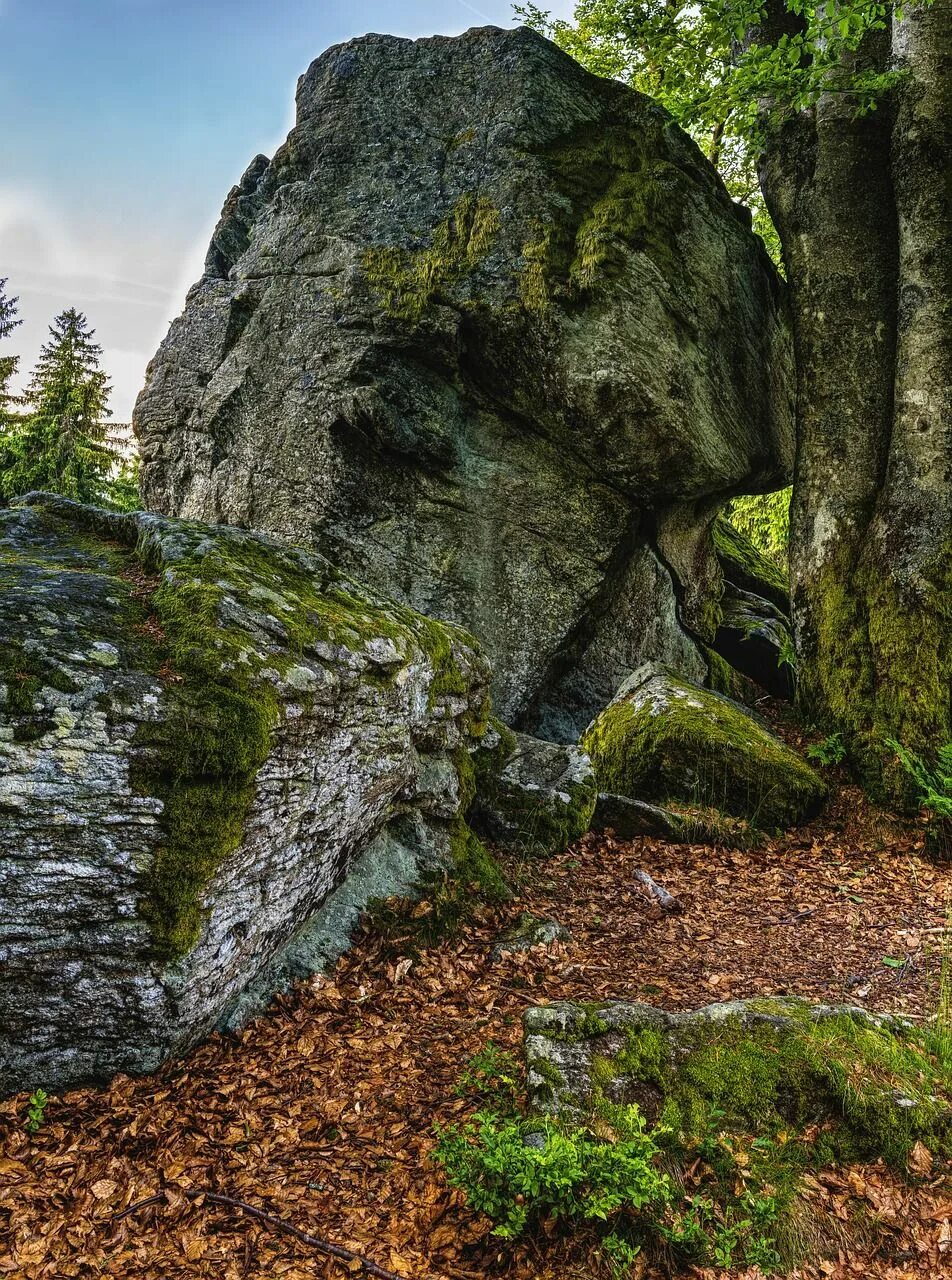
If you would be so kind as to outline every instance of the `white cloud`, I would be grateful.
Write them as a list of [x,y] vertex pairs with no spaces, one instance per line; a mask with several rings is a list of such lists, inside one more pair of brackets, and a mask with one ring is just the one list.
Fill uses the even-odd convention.
[[176,275],[183,253],[173,242],[150,252],[133,236],[122,236],[104,224],[88,227],[69,225],[53,206],[33,192],[0,188],[0,276],[9,276],[9,293],[19,297],[19,312],[23,323],[7,342],[5,350],[21,355],[20,378],[25,383],[54,314],[73,305],[85,312],[104,350],[103,364],[113,384],[112,410],[115,420],[127,421],[147,364],[165,332],[168,320],[180,310],[184,294],[166,282]]

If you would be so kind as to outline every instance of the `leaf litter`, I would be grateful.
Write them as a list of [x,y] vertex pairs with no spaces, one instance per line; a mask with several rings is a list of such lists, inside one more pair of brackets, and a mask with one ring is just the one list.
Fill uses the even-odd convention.
[[[855,789],[844,787],[818,823],[744,851],[591,835],[552,861],[503,861],[517,892],[502,909],[479,908],[458,936],[419,950],[408,925],[405,939],[364,931],[332,974],[307,981],[239,1034],[219,1034],[156,1075],[50,1097],[40,1132],[25,1132],[26,1095],[0,1103],[0,1276],[45,1280],[109,1276],[132,1280],[301,1280],[363,1273],[359,1257],[413,1280],[568,1280],[602,1276],[589,1241],[551,1228],[516,1244],[501,1242],[443,1181],[431,1159],[433,1123],[457,1120],[473,1105],[453,1091],[468,1061],[488,1041],[518,1051],[524,1008],[553,1000],[641,999],[670,1009],[691,1008],[714,1000],[789,993],[925,1018],[935,1006],[952,873],[924,857],[920,831],[880,815]],[[844,1247],[837,1258],[803,1269],[802,1280],[905,1280],[952,1277],[952,1179],[925,1148],[916,1148],[909,1179],[878,1165],[824,1171],[808,1181],[807,1192],[844,1223],[858,1205],[882,1228],[875,1244]],[[489,952],[501,929],[526,911],[556,919],[571,931],[571,940],[494,959]],[[681,913],[668,912],[634,874],[640,869],[679,901]],[[292,1237],[227,1205],[238,1199],[296,1229]],[[303,1232],[358,1256],[349,1262],[320,1255],[299,1237]],[[727,1273],[694,1268],[678,1275],[756,1280],[757,1269]],[[664,1275],[643,1261],[633,1275]]]

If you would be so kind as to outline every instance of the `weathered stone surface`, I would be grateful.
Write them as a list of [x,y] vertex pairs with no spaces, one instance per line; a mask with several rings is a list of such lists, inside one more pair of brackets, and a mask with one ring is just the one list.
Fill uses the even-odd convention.
[[554,920],[538,917],[530,913],[523,913],[515,922],[503,930],[492,949],[493,958],[501,958],[505,953],[524,952],[536,946],[547,946],[553,943],[566,941],[571,938],[571,933],[566,927]]
[[[594,771],[588,756],[576,746],[549,742],[491,726],[486,736],[486,746],[476,748],[476,794],[470,814],[475,828],[506,847],[541,855],[559,852],[589,830],[597,794]],[[498,747],[492,740],[494,733],[499,739]]]
[[631,675],[613,701],[588,729],[580,745],[590,754],[600,790],[651,802],[673,802],[711,808],[767,829],[790,826],[817,811],[827,791],[819,775],[795,752],[769,731],[764,721],[744,707],[715,692],[698,687],[671,670],[646,664]]
[[[258,156],[227,200],[200,279],[153,361],[135,413],[146,503],[164,512],[260,528],[315,545],[360,579],[427,614],[459,622],[480,638],[494,664],[496,708],[508,723],[556,740],[574,740],[631,669],[647,658],[670,662],[700,680],[706,667],[693,642],[711,619],[691,584],[672,583],[672,565],[685,563],[715,496],[774,487],[788,476],[792,451],[791,358],[781,285],[757,239],[704,156],[660,107],[619,83],[593,77],[536,33],[483,28],[452,39],[407,40],[371,35],[327,51],[300,79],[295,127],[271,160]],[[660,555],[655,530],[672,506],[680,513]]]
[[39,495],[0,519],[0,1088],[62,1086],[123,1071],[150,1071],[225,1019],[234,1023],[287,981],[343,950],[358,909],[367,898],[405,890],[423,869],[449,865],[468,833],[462,820],[470,748],[485,728],[489,668],[467,636],[368,594],[319,557],[254,534],[140,514],[119,517]]
[[715,649],[729,664],[775,697],[790,699],[796,690],[793,669],[789,664],[794,652],[789,617],[768,599],[743,590],[727,582],[721,601],[722,615],[714,642]]

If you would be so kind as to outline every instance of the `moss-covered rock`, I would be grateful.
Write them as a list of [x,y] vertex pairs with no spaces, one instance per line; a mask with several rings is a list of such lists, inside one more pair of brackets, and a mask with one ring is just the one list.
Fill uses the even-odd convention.
[[[768,599],[728,583],[722,598],[722,612],[714,643],[715,651],[735,670],[775,697],[792,699],[795,693],[795,665],[793,640],[788,616]],[[718,690],[730,694],[729,688]]]
[[693,585],[676,589],[653,534],[669,505],[694,506],[787,482],[793,448],[793,364],[784,290],[757,236],[701,151],[658,105],[617,80],[595,77],[534,30],[486,28],[420,41],[371,34],[325,51],[299,79],[295,126],[272,158],[258,157],[228,196],[202,274],[152,362],[133,420],[143,443],[143,495],[150,509],[258,527],[316,547],[361,581],[422,612],[455,622],[479,638],[493,663],[495,707],[508,722],[557,741],[574,741],[632,668],[649,658],[696,670],[699,661],[686,625],[713,639],[716,608]]
[[722,514],[714,520],[711,531],[715,552],[723,570],[726,581],[745,591],[767,599],[784,614],[789,614],[790,592],[787,578],[777,565],[762,554],[746,536]]
[[715,809],[766,829],[785,828],[816,812],[827,793],[821,778],[800,756],[771,733],[764,722],[742,706],[710,690],[701,689],[666,668],[646,666],[633,673],[614,700],[589,728],[580,743],[592,759],[599,790],[662,803],[679,802]]
[[114,515],[36,494],[0,517],[0,727],[0,880],[4,885],[2,1088],[43,1080],[47,1087],[155,1066],[212,1027],[256,975],[279,972],[281,950],[312,926],[326,899],[338,897],[319,948],[325,957],[344,948],[361,904],[337,894],[358,861],[367,896],[407,891],[425,871],[486,878],[489,857],[462,817],[472,795],[471,748],[487,730],[489,669],[475,642],[463,633],[365,592],[321,558],[262,536],[145,514]]
[[[931,1034],[897,1018],[877,1016],[853,1007],[820,1005],[788,997],[718,1003],[694,1011],[671,1013],[640,1003],[556,1004],[527,1010],[523,1020],[529,1108],[547,1128],[589,1133],[611,1142],[643,1124],[666,1152],[670,1166],[691,1168],[694,1198],[668,1224],[667,1239],[685,1249],[694,1263],[715,1262],[716,1222],[738,1224],[734,1245],[744,1242],[754,1209],[756,1226],[736,1256],[763,1263],[769,1258],[769,1274],[824,1252],[824,1225],[814,1217],[811,1230],[802,1230],[807,1207],[800,1194],[803,1174],[839,1162],[882,1159],[902,1168],[919,1142],[939,1158],[952,1155],[952,1054],[947,1036]],[[690,1212],[703,1199],[719,1208],[709,1223]]]
[[488,745],[475,748],[476,770],[475,797],[471,811],[472,822],[490,838],[508,848],[540,855],[560,852],[589,830],[597,798],[594,773],[588,756],[576,746],[555,744],[517,733],[497,724],[487,732]]
[[881,1157],[900,1164],[919,1140],[937,1152],[952,1153],[952,1058],[947,1045],[898,1018],[874,1015],[856,1007],[822,1005],[788,996],[719,1003],[683,1013],[668,1013],[650,1005],[609,1001],[596,1005],[554,1004],[527,1010],[524,1021],[530,1105],[541,1112],[561,1114],[578,1121],[600,1110],[635,1102],[651,1122],[666,1126],[681,1145],[694,1145],[716,1130],[766,1137],[785,1130],[791,1137],[815,1124],[823,1131],[824,1155]]

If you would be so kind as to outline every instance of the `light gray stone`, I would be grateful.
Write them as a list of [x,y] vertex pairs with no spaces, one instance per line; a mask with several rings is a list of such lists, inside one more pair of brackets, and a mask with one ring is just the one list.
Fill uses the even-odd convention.
[[[339,954],[366,899],[404,891],[425,870],[451,866],[464,796],[455,762],[465,756],[485,722],[490,668],[472,639],[363,591],[319,557],[257,535],[143,514],[116,516],[40,495],[19,509],[0,512],[0,1012],[0,1089],[59,1088],[121,1072],[149,1071],[198,1040],[222,1019],[233,1026],[280,987]],[[52,611],[59,621],[53,634],[36,622]]]

